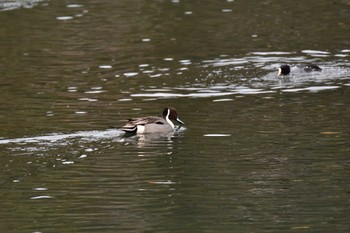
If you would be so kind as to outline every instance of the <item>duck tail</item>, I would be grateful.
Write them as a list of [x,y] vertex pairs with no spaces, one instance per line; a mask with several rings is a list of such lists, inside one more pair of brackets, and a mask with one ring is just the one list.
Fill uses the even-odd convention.
[[125,133],[129,135],[133,135],[137,133],[137,126],[133,126],[135,127],[123,127],[122,129]]

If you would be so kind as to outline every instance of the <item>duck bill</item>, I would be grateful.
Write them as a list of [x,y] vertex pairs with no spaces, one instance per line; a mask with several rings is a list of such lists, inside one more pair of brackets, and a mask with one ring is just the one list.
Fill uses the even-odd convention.
[[182,121],[178,118],[176,118],[176,122],[178,122],[180,124],[184,125],[184,122]]

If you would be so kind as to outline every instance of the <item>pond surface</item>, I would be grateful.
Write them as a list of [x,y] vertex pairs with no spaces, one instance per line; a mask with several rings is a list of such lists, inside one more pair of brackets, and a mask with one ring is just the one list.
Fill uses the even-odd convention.
[[[0,232],[30,233],[35,232],[308,232],[348,232],[350,227],[349,169],[350,137],[350,39],[350,1],[311,0],[306,2],[267,0],[188,1],[176,0],[146,1],[101,0],[71,1],[0,1]],[[175,107],[186,126],[171,135],[149,135],[126,138],[119,129],[127,118],[148,115],[159,115],[165,106]],[[295,65],[317,63],[323,71],[277,78],[277,69],[282,64]]]

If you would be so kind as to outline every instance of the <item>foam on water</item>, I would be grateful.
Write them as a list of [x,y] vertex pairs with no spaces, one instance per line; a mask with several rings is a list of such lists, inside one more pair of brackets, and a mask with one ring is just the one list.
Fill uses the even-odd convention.
[[110,65],[100,65],[99,68],[102,69],[110,69],[113,67]]
[[275,51],[272,51],[268,52],[253,52],[249,54],[258,55],[266,56],[277,55],[287,55],[292,54],[291,52]]
[[205,134],[202,136],[209,137],[228,137],[232,135],[230,134],[220,134],[216,133],[218,134]]
[[67,20],[71,20],[75,18],[72,16],[59,16],[55,18],[58,20],[65,21]]
[[47,144],[47,143],[51,144],[63,142],[66,140],[71,139],[78,138],[82,140],[89,141],[95,141],[103,139],[110,139],[119,138],[124,134],[121,130],[115,129],[110,129],[106,130],[102,130],[98,131],[99,130],[87,131],[80,131],[75,133],[65,134],[53,134],[41,136],[27,137],[21,138],[5,139],[1,139],[0,141],[0,145],[3,144],[11,144],[16,143],[14,144],[33,143],[43,143]]
[[325,90],[329,90],[341,88],[338,86],[310,86],[312,87],[300,88],[295,88],[285,89],[281,91],[284,92],[297,92],[302,91],[317,92]]
[[326,55],[330,54],[330,53],[326,51],[312,50],[303,50],[300,52],[312,55],[319,55],[323,54],[321,55]]
[[138,72],[128,72],[123,74],[125,75],[123,76],[128,77],[133,77],[138,75]]
[[42,2],[47,2],[43,0],[28,0],[16,1],[10,0],[6,1],[6,0],[0,2],[0,11],[14,10],[20,8],[31,8],[37,5]]
[[79,4],[69,4],[65,6],[68,8],[79,8],[84,6],[80,4]]
[[30,200],[47,199],[50,199],[54,197],[52,196],[47,195],[43,195],[41,196],[35,196],[30,198]]

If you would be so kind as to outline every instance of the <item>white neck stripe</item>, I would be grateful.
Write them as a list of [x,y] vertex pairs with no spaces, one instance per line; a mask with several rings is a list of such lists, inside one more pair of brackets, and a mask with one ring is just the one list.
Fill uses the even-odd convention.
[[174,130],[175,127],[173,123],[169,118],[170,114],[170,110],[169,108],[165,119],[165,120],[169,123]]

